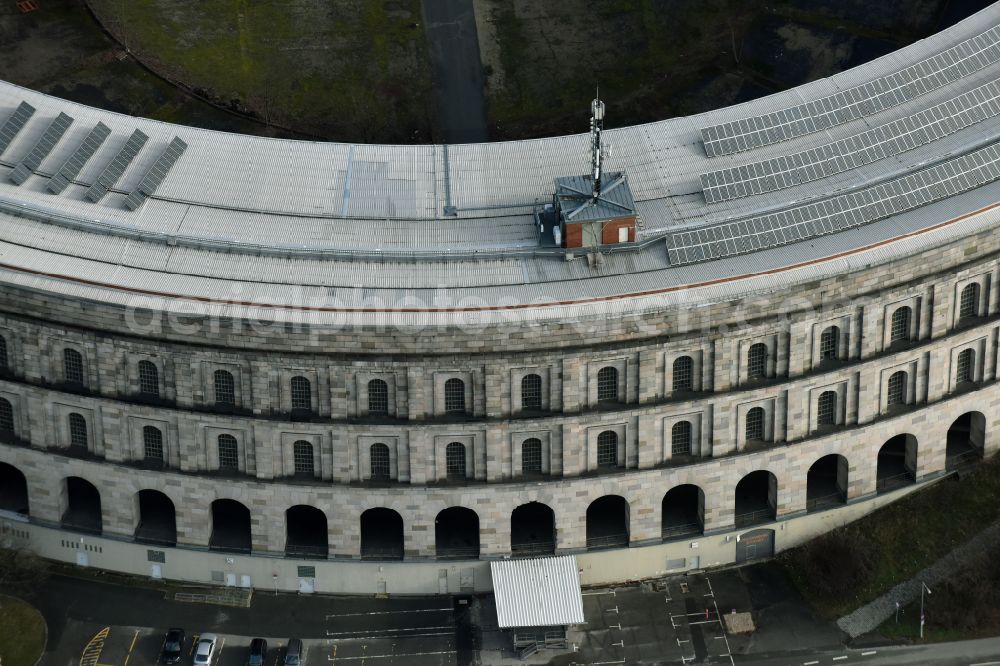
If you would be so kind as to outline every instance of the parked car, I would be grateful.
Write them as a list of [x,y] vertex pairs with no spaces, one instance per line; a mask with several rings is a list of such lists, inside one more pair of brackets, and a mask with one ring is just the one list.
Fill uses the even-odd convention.
[[267,643],[265,639],[259,638],[254,638],[251,642],[249,649],[247,661],[246,662],[247,666],[263,666],[267,651]]
[[214,656],[218,638],[215,634],[201,634],[196,646],[194,656],[193,663],[197,666],[207,665],[210,664]]
[[165,664],[176,664],[180,662],[183,650],[183,645],[185,637],[185,633],[183,629],[179,628],[170,628],[165,635],[161,651],[161,661]]
[[283,666],[300,666],[302,660],[303,650],[303,646],[301,640],[296,638],[291,638],[288,642],[284,659]]

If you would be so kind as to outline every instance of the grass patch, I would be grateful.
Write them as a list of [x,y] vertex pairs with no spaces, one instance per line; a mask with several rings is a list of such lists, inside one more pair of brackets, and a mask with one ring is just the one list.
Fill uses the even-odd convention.
[[975,535],[1000,517],[1000,459],[994,457],[960,480],[952,477],[891,504],[847,526],[840,528],[782,555],[779,560],[804,597],[823,618],[832,619],[846,614],[878,597],[900,582],[908,579]]
[[21,600],[6,596],[0,595],[0,662],[5,666],[33,666],[43,651],[45,638],[44,622],[39,612],[33,607]]

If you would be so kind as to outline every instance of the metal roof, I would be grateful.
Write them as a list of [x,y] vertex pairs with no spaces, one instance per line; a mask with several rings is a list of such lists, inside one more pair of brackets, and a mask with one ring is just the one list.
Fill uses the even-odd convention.
[[589,176],[568,176],[555,179],[556,194],[564,219],[567,223],[595,221],[635,215],[635,203],[625,174],[612,172],[606,174],[602,182],[602,189],[597,199],[593,201],[593,178]]
[[511,559],[491,562],[491,573],[496,604],[499,628],[538,627],[576,625],[584,623],[581,588],[578,569],[575,556],[565,556],[529,559]]

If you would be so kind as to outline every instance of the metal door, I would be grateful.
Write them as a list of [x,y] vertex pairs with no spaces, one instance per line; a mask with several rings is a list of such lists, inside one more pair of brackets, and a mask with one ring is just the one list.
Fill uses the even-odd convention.
[[689,559],[689,564],[688,569],[694,570],[698,570],[700,567],[700,556],[694,556]]
[[151,564],[151,577],[154,579],[162,579],[162,569],[160,564]]
[[298,578],[298,592],[305,594],[312,594],[315,590],[315,578]]
[[252,581],[249,575],[244,574],[240,576],[240,587],[245,588],[250,588],[252,585]]
[[385,580],[377,580],[377,594],[382,595],[387,595],[387,584]]
[[236,573],[226,573],[225,581],[226,587],[232,587],[236,586]]
[[448,594],[448,573],[447,569],[439,569],[439,594]]
[[737,563],[746,562],[754,559],[771,557],[774,553],[774,530],[766,529],[759,529],[744,534],[739,537],[736,546],[736,559]]
[[87,567],[89,566],[89,557],[87,551],[76,551],[76,563],[78,566]]
[[463,568],[460,573],[460,590],[463,592],[470,592],[474,591],[474,569],[470,567],[471,568]]

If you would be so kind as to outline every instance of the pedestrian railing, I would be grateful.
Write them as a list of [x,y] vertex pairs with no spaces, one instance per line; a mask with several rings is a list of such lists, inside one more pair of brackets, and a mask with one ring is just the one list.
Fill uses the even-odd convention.
[[894,490],[913,484],[915,481],[915,476],[913,472],[907,470],[901,473],[886,476],[878,478],[876,484],[876,492],[881,493],[888,492]]
[[438,559],[478,559],[480,552],[479,546],[468,546],[466,547],[439,547],[436,554]]
[[982,457],[979,451],[971,449],[958,454],[946,456],[946,471],[952,471],[972,466],[981,461]]
[[285,553],[287,557],[293,557],[309,559],[328,559],[328,547],[323,545],[293,544],[286,544]]
[[395,547],[390,546],[386,547],[362,547],[361,556],[362,560],[402,560],[404,557],[404,550],[402,546]]
[[629,542],[629,536],[626,532],[617,534],[595,537],[588,537],[586,540],[587,548],[590,550],[627,546]]
[[817,511],[842,505],[846,503],[846,496],[843,492],[837,491],[837,492],[813,498],[807,499],[807,512]]
[[736,514],[735,519],[735,527],[742,527],[771,521],[775,519],[775,514],[774,510],[770,508]]
[[669,539],[678,538],[686,536],[699,535],[703,532],[703,526],[698,522],[675,525],[665,525],[661,527],[661,538],[665,540]]
[[513,557],[537,557],[551,555],[555,552],[555,545],[554,541],[538,541],[534,542],[520,542],[511,544],[511,553]]

